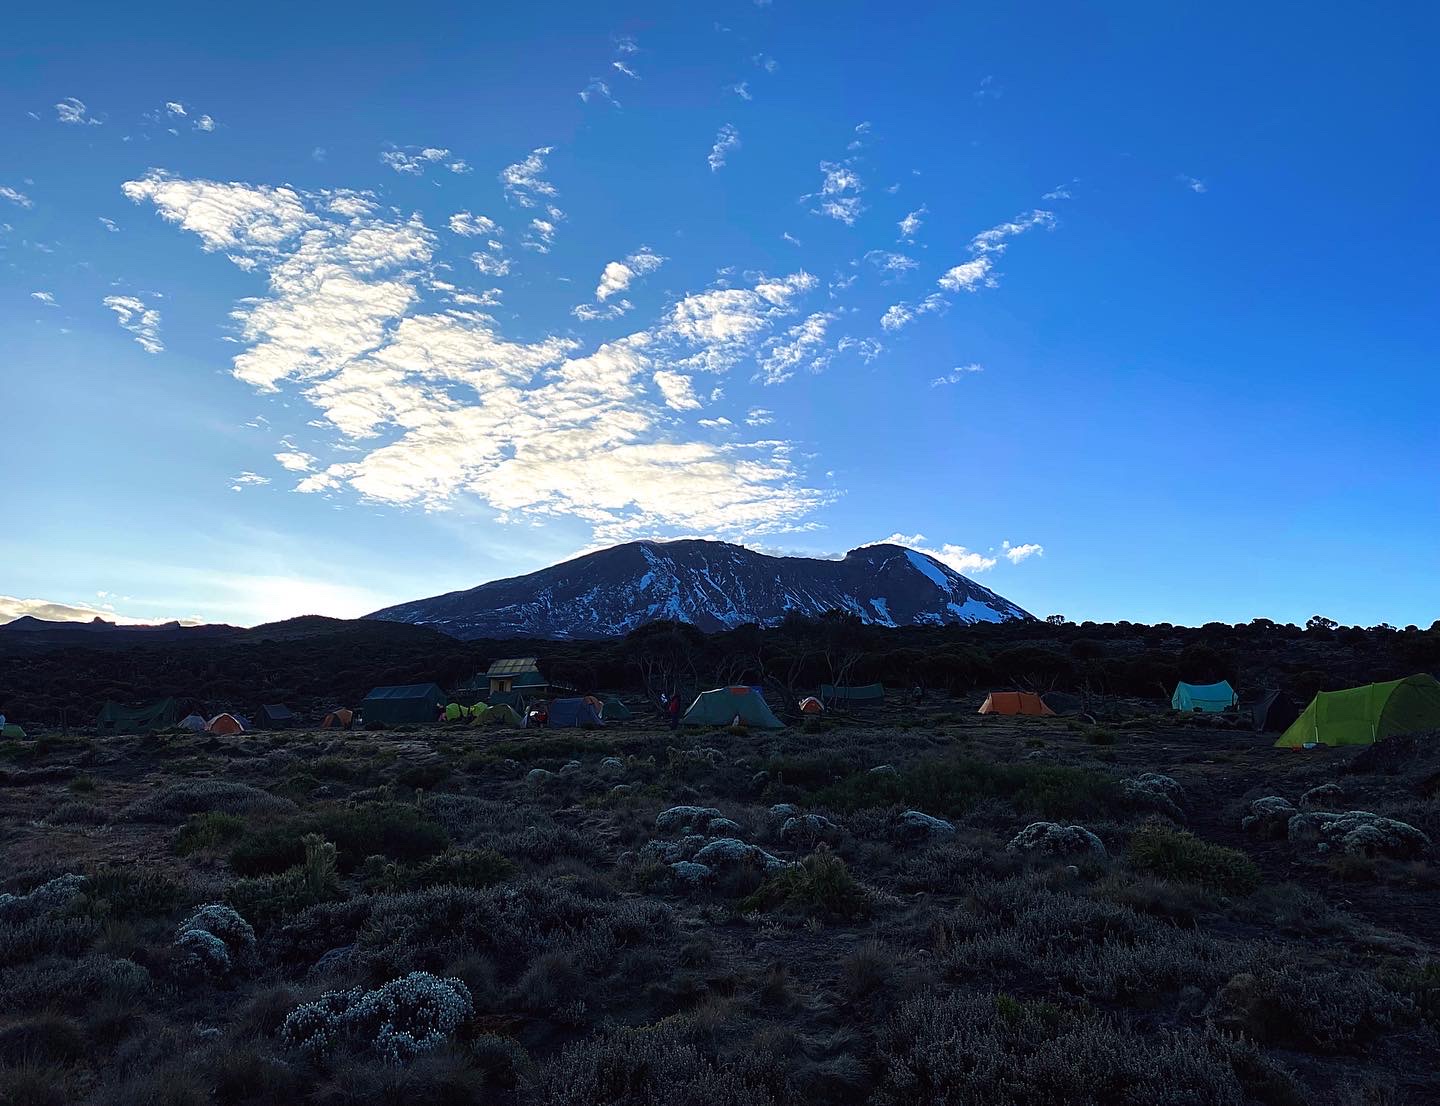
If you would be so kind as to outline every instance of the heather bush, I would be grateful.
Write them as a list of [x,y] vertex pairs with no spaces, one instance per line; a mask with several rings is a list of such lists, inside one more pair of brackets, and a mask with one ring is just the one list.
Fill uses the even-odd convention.
[[195,813],[220,812],[235,815],[281,815],[294,812],[296,808],[293,802],[247,784],[221,780],[201,780],[168,786],[129,805],[120,814],[121,821],[160,822],[180,821]]
[[69,825],[102,825],[109,821],[110,814],[102,808],[83,801],[72,800],[59,804],[49,815],[47,820],[54,824]]
[[0,994],[4,994],[8,1012],[30,1012],[45,1008],[74,1012],[108,1000],[132,1004],[151,986],[150,976],[144,968],[129,960],[100,955],[89,955],[76,959],[65,957],[51,957],[12,967],[0,973]]
[[304,862],[303,836],[313,832],[336,845],[339,870],[349,872],[372,854],[403,862],[418,862],[442,852],[450,842],[445,829],[412,805],[392,802],[373,802],[355,806],[330,806],[242,836],[230,854],[230,866],[240,875],[255,876],[279,873]]
[[1414,1003],[1384,986],[1369,971],[1296,965],[1280,955],[1257,960],[1247,971],[1234,975],[1217,994],[1210,1013],[1218,1025],[1246,1034],[1260,1043],[1319,1052],[1360,1051],[1396,1025],[1414,1022],[1419,1015]]
[[222,903],[211,903],[198,908],[177,930],[173,944],[176,954],[176,969],[191,978],[203,976],[225,977],[248,967],[254,959],[256,946],[254,930],[234,909]]
[[312,1057],[323,1057],[344,1040],[392,1064],[403,1064],[446,1043],[461,1024],[474,1014],[474,1004],[467,986],[457,978],[441,978],[417,970],[368,992],[360,988],[328,992],[315,1001],[297,1007],[280,1028],[281,1044]]
[[212,811],[191,816],[176,835],[174,850],[177,855],[186,856],[203,849],[213,849],[232,842],[244,832],[246,825],[245,820],[239,816],[222,812]]
[[300,838],[304,857],[301,863],[278,875],[238,880],[227,889],[226,898],[230,905],[252,922],[262,923],[299,912],[318,903],[338,897],[340,893],[336,847],[313,832]]
[[1225,894],[1244,895],[1253,891],[1260,885],[1260,871],[1252,859],[1238,850],[1205,842],[1188,833],[1157,824],[1148,824],[1138,829],[1130,838],[1129,857],[1132,866],[1162,878],[1194,883]]
[[810,854],[797,864],[777,869],[742,903],[745,910],[766,910],[789,909],[825,916],[852,918],[864,916],[870,910],[870,896],[854,878],[841,858],[827,850]]

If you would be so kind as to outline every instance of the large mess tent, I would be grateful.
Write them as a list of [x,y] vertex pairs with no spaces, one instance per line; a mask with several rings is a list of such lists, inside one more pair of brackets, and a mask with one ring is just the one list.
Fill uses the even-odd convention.
[[848,703],[863,704],[881,702],[885,697],[884,688],[881,683],[859,686],[850,686],[821,684],[819,698],[826,704]]
[[1440,729],[1440,682],[1428,674],[1418,674],[1400,680],[1371,684],[1339,691],[1318,693],[1300,716],[1275,743],[1276,748],[1298,748],[1312,743],[1330,746],[1371,744],[1382,739],[1412,732]]
[[261,726],[274,729],[287,728],[298,723],[298,718],[285,704],[264,704],[258,715]]
[[97,731],[102,734],[143,734],[175,726],[181,717],[180,703],[175,698],[166,698],[143,707],[131,708],[109,701],[104,702],[96,723]]
[[680,721],[689,725],[729,725],[738,720],[741,724],[768,729],[782,729],[783,725],[770,708],[761,693],[756,688],[741,685],[714,689],[703,692],[697,697]]
[[1200,685],[1178,682],[1170,703],[1175,710],[1190,712],[1221,712],[1233,708],[1238,702],[1238,697],[1228,681],[1223,680],[1216,683]]
[[361,704],[360,712],[365,723],[395,724],[433,722],[447,702],[447,696],[437,684],[423,684],[376,687],[372,690]]
[[990,692],[977,713],[986,714],[1039,716],[1052,716],[1056,713],[1035,693],[1014,691],[1006,692]]

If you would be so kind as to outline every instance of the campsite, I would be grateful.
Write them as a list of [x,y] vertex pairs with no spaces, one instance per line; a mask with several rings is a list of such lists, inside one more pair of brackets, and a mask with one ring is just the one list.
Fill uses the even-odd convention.
[[[197,658],[181,647],[127,654],[132,696],[114,700],[113,655],[67,649],[6,657],[19,682],[4,704],[29,735],[1,744],[0,1085],[13,1102],[913,1103],[1428,1103],[1440,1095],[1440,946],[1434,842],[1440,829],[1440,686],[1432,677],[1440,631],[1040,624],[890,631],[834,619],[709,637],[663,623],[609,643],[454,643],[407,655],[374,628],[328,623],[306,638],[269,629],[271,644],[204,648],[210,686],[172,683]],[[317,658],[344,657],[350,681],[305,694]],[[269,676],[246,694],[215,691],[258,664]],[[683,689],[676,725],[652,689]],[[94,694],[111,704],[69,727]]]

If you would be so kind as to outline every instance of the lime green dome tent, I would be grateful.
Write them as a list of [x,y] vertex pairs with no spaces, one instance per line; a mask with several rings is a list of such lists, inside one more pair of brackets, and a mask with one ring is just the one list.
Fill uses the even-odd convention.
[[1172,707],[1179,711],[1221,712],[1232,708],[1239,702],[1234,690],[1227,681],[1223,680],[1217,683],[1202,685],[1196,685],[1179,682],[1172,696]]
[[484,725],[517,726],[523,725],[523,718],[511,707],[503,702],[492,706],[478,707],[471,725]]
[[701,725],[729,725],[738,717],[744,724],[765,729],[780,729],[784,726],[774,714],[759,691],[750,686],[732,686],[702,692],[681,719],[682,724]]
[[1333,746],[1370,744],[1391,736],[1425,730],[1440,730],[1440,682],[1428,674],[1418,674],[1399,680],[1336,691],[1318,693],[1300,716],[1275,743],[1276,748],[1294,748],[1313,743]]

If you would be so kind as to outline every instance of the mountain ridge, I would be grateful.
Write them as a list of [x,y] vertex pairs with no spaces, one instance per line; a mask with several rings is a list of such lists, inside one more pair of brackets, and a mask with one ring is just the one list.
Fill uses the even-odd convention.
[[790,612],[812,618],[836,609],[881,626],[966,624],[1034,619],[1026,610],[930,556],[904,546],[882,543],[853,549],[837,560],[765,554],[725,542],[685,539],[674,541],[636,541],[598,550],[538,571],[383,608],[364,618],[425,625],[464,640],[511,637],[574,639],[616,637],[650,621],[673,618],[709,633],[748,623],[776,625]]

